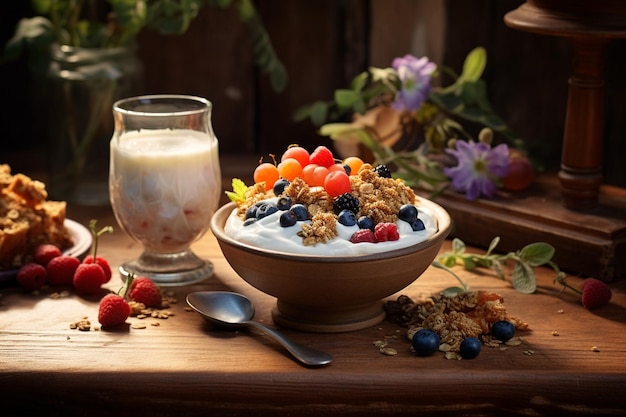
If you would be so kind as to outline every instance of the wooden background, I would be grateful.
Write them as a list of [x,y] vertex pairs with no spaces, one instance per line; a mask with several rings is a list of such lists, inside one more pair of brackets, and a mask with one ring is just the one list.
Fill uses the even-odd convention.
[[[275,47],[289,74],[289,85],[283,93],[274,93],[252,63],[248,34],[234,10],[204,8],[185,35],[167,37],[145,31],[139,38],[139,54],[145,65],[145,92],[194,94],[206,97],[214,103],[213,125],[223,154],[246,153],[259,156],[281,152],[289,143],[300,143],[308,147],[330,143],[308,122],[295,123],[292,118],[296,108],[317,100],[330,98],[335,89],[347,86],[352,77],[369,66],[389,66],[393,57],[410,53],[418,56],[427,55],[437,63],[460,71],[464,57],[475,46],[485,46],[489,62],[484,76],[493,106],[514,129],[525,137],[533,154],[544,162],[547,169],[558,170],[567,92],[567,82],[572,66],[572,51],[568,42],[562,39],[516,31],[503,23],[504,14],[522,4],[522,0],[316,0],[256,0],[256,4]],[[0,116],[1,134],[0,162],[12,163],[15,169],[22,169],[24,164],[45,163],[46,126],[35,121],[29,90],[32,85],[24,61],[0,64],[0,94],[4,102]],[[605,183],[626,187],[626,142],[622,139],[626,131],[625,86],[626,42],[619,39],[608,46],[606,72]],[[29,13],[28,2],[0,3],[0,42],[10,38],[18,18]]]

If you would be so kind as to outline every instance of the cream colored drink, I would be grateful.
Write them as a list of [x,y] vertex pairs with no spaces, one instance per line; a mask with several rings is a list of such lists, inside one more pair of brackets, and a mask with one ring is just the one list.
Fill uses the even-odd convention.
[[167,252],[186,249],[189,244],[204,233],[215,210],[221,191],[221,180],[218,155],[217,142],[209,139],[206,134],[197,131],[160,129],[124,133],[123,140],[111,140],[110,188],[112,204],[118,221],[127,233],[143,243],[145,247],[157,252]]

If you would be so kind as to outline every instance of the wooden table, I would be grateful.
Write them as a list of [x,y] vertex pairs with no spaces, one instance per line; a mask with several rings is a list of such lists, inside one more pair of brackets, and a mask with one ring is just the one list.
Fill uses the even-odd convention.
[[[249,295],[257,306],[257,319],[271,325],[270,311],[275,299],[254,289],[237,276],[224,259],[213,236],[209,233],[194,246],[197,253],[214,261],[215,275],[200,284],[172,289],[179,302],[170,308],[175,315],[165,320],[129,318],[128,324],[146,323],[145,330],[130,326],[118,331],[72,331],[70,324],[86,316],[97,326],[98,297],[82,298],[74,294],[58,299],[51,298],[54,287],[35,295],[7,285],[0,289],[0,394],[2,415],[91,416],[132,415],[186,416],[235,415],[255,416],[300,415],[456,415],[600,415],[620,414],[626,407],[626,281],[611,284],[615,294],[611,304],[593,312],[583,308],[573,292],[562,293],[552,283],[553,271],[538,269],[539,290],[533,295],[522,295],[490,273],[478,274],[457,270],[473,289],[489,289],[503,294],[509,312],[527,321],[532,329],[524,334],[524,344],[503,349],[486,347],[475,360],[445,360],[440,352],[427,358],[413,355],[404,329],[390,320],[363,331],[340,334],[313,334],[284,330],[291,338],[332,354],[335,360],[329,367],[310,369],[297,364],[278,344],[258,333],[219,331],[211,327],[196,313],[188,311],[183,298],[194,290],[233,290]],[[99,251],[115,266],[139,253],[140,248],[116,227],[115,233],[102,236]],[[430,268],[413,284],[399,293],[418,299],[457,283],[451,276],[438,269]],[[94,217],[102,225],[117,225],[109,208],[69,207],[68,217],[85,224]],[[372,342],[392,336],[389,346],[398,350],[397,356],[383,356]],[[122,284],[117,275],[106,287],[115,290]],[[441,250],[450,250],[450,241]]]

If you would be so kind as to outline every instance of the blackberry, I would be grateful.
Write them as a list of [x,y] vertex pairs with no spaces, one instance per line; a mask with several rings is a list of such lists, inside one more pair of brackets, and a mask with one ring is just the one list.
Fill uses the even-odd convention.
[[360,206],[359,201],[355,196],[348,192],[340,195],[333,200],[333,209],[335,214],[339,214],[342,210],[349,210],[356,214],[359,210]]
[[380,176],[378,177],[387,178],[391,178],[391,173],[389,169],[386,165],[377,165],[373,170]]

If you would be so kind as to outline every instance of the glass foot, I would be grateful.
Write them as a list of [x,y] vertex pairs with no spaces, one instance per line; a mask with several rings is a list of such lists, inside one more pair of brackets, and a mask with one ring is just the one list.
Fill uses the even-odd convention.
[[202,259],[198,257],[190,251],[185,251],[177,254],[158,254],[145,252],[137,259],[122,264],[119,268],[120,274],[124,282],[131,272],[135,277],[144,276],[148,277],[160,286],[180,286],[187,285],[199,282],[208,278],[213,274],[213,265],[210,261]]

